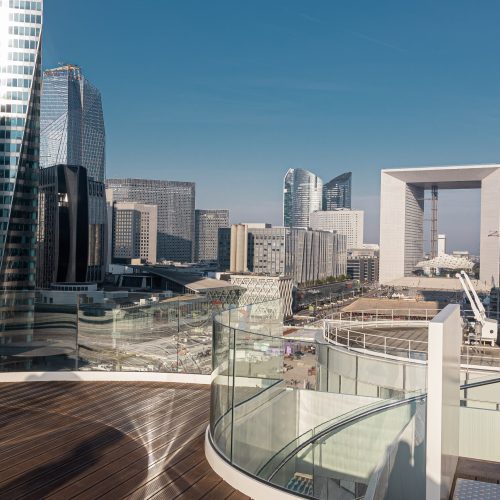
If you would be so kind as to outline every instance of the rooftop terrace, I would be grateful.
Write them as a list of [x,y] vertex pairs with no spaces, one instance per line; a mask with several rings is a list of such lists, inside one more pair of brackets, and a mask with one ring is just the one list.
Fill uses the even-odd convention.
[[0,498],[51,499],[83,498],[87,500],[96,498],[105,499],[127,498],[134,499],[167,498],[234,500],[247,498],[223,481],[210,467],[205,458],[203,446],[204,433],[208,423],[210,403],[210,392],[207,386],[178,384],[148,383],[76,382],[33,382],[14,384],[0,384]]

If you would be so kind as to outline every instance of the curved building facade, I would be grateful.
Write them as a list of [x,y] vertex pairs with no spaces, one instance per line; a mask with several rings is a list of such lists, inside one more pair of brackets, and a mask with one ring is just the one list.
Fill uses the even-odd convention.
[[[31,292],[35,285],[35,243],[37,224],[37,193],[39,166],[39,127],[41,71],[41,45],[43,1],[23,2],[4,0],[0,5],[0,219],[0,332],[5,332],[0,339],[1,345],[14,341],[15,330],[24,335],[29,335],[32,328],[33,318],[33,299]],[[30,291],[26,294],[21,294],[22,289]]]
[[334,178],[323,186],[323,199],[322,203],[324,211],[329,211],[341,208],[351,209],[352,172],[346,172]]
[[101,97],[99,90],[90,83],[84,76],[80,68],[72,65],[67,65],[62,67],[46,70],[43,75],[43,91],[41,99],[41,167],[43,168],[59,164],[76,165],[84,166],[87,170],[89,178],[99,182],[104,182],[105,174],[105,131]]
[[289,169],[285,176],[284,181],[283,214],[283,223],[285,227],[292,227],[305,228],[309,227],[309,218],[311,213],[321,209],[322,205],[322,199],[323,181],[316,175],[304,169]]

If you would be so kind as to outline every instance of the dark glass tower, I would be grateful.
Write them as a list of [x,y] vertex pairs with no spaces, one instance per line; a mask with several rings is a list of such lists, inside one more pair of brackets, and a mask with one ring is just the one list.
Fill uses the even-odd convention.
[[26,2],[16,2],[12,0],[3,0],[0,4],[0,226],[0,344],[11,344],[17,341],[16,335],[22,335],[23,342],[33,329],[33,304],[36,266],[35,243],[37,224],[37,193],[39,166],[39,133],[41,66],[42,1]]
[[84,76],[80,68],[71,64],[57,68],[46,70],[43,75],[43,89],[41,101],[41,167],[43,168],[58,164],[80,165],[86,168],[89,177],[99,182],[104,182],[105,174],[105,131],[101,97],[99,90],[90,83]]
[[351,209],[351,199],[352,177],[352,172],[346,172],[334,178],[323,186],[323,210],[327,211],[344,208],[347,209]]

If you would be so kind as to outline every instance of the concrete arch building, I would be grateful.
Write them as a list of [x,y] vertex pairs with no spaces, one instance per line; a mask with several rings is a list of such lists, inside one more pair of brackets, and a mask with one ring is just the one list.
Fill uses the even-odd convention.
[[481,189],[480,254],[480,280],[486,284],[498,286],[500,267],[500,240],[498,236],[500,229],[500,164],[437,167],[381,170],[380,251],[380,283],[387,283],[399,278],[412,275],[416,264],[423,258],[424,248],[423,226],[424,222],[424,190],[439,189]]

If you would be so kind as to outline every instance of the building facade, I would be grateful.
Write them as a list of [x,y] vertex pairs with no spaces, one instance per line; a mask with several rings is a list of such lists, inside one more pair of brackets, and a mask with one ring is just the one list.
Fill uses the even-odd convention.
[[286,236],[289,229],[282,227],[269,227],[265,228],[249,228],[248,241],[248,251],[249,269],[255,273],[272,276],[279,275],[283,275],[285,271],[285,248]]
[[65,283],[102,282],[105,274],[106,244],[106,209],[104,184],[88,179],[86,168],[78,166],[57,165],[41,170],[39,192],[39,222],[37,244],[37,287],[46,288],[53,283]]
[[254,305],[251,310],[256,314],[260,306],[265,308],[269,302],[279,300],[281,301],[282,314],[284,318],[293,316],[292,307],[293,300],[292,296],[293,284],[291,277],[279,276],[262,276],[250,274],[231,274],[230,279],[230,283],[244,289],[245,290],[239,300],[239,305]]
[[156,205],[149,205],[132,202],[113,202],[112,207],[112,219],[111,223],[108,227],[112,232],[111,240],[112,248],[112,263],[130,264],[135,260],[139,260],[146,263],[152,264],[156,264],[157,240],[157,209]]
[[358,210],[339,209],[328,211],[318,211],[311,214],[310,221],[310,227],[315,230],[330,231],[334,231],[347,237],[347,249],[359,248],[363,247],[364,220],[364,211]]
[[225,228],[229,227],[229,210],[195,210],[195,262],[208,262],[217,261],[218,245],[218,232],[220,228]]
[[119,202],[123,201],[134,202],[157,206],[158,214],[157,231],[157,261],[169,261],[192,262],[194,258],[195,195],[195,184],[191,182],[185,182],[138,179],[108,179],[105,186],[112,191],[113,200]]
[[98,89],[91,84],[84,76],[80,68],[72,64],[60,67],[46,70],[43,75],[43,82],[41,104],[41,114],[40,163],[42,168],[58,164],[80,165],[86,168],[88,177],[98,182],[104,182],[105,176],[105,131],[101,95]]
[[309,228],[310,214],[322,208],[322,196],[323,182],[318,176],[304,169],[289,169],[284,178],[283,201],[283,225],[287,227]]
[[352,178],[352,172],[346,172],[334,178],[323,186],[323,191],[322,210],[327,211],[344,208],[345,209],[351,209]]
[[347,271],[347,259],[346,236],[329,231],[319,231],[300,229],[291,229],[287,235],[285,259],[285,275],[291,276],[296,284],[306,284],[346,275]]
[[[21,3],[5,0],[0,3],[0,195],[0,289],[2,298],[0,302],[0,332],[9,330],[8,336],[12,341],[15,329],[19,328],[20,333],[29,335],[33,328],[33,292],[35,285],[37,213],[37,196],[39,157],[40,96],[41,86],[41,41],[43,17],[43,1],[25,2]],[[8,343],[6,335],[2,333],[1,343]]]
[[379,260],[378,256],[357,255],[353,256],[348,255],[347,262],[347,274],[351,279],[358,280],[361,282],[369,282],[371,283],[378,282],[379,278]]
[[230,271],[231,247],[231,228],[229,227],[227,228],[219,228],[218,233],[217,265],[218,269],[221,271]]

